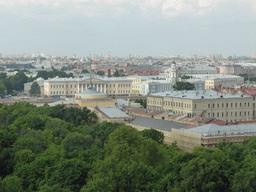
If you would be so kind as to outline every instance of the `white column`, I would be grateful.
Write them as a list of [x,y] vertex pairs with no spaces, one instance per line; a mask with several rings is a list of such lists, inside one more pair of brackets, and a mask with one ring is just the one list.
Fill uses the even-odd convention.
[[103,88],[103,84],[101,84],[100,88],[101,88],[100,92],[102,92]]
[[78,94],[80,90],[79,83],[78,81],[78,83]]
[[82,93],[84,90],[83,91],[84,84],[82,84],[82,85]]
[[106,93],[106,83],[104,86],[104,93]]

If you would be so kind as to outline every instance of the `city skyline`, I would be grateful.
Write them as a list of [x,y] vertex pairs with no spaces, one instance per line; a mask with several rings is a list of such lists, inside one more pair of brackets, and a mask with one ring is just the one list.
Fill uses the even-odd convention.
[[255,18],[256,2],[249,0],[245,2],[241,0],[228,1],[220,0],[177,0],[173,1],[169,0],[148,0],[144,1],[110,0],[94,0],[56,1],[40,0],[36,1],[28,0],[16,0],[11,3],[6,0],[0,0],[0,27],[1,31],[0,40],[0,52],[3,54],[43,53],[47,55],[57,55],[62,56],[75,54],[78,56],[85,56],[90,54],[101,55],[105,56],[109,54],[115,56],[124,57],[130,54],[143,56],[156,55],[160,55],[165,56],[177,54],[184,56],[197,54],[198,55],[222,54],[224,56],[242,55],[251,56],[256,52],[256,25]]

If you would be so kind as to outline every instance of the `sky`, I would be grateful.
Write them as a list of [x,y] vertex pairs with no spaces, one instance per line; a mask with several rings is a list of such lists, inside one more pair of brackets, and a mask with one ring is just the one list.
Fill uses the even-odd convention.
[[88,56],[89,54],[118,56],[123,57],[128,55],[153,56],[159,55],[164,56],[170,56],[176,54],[183,56],[196,55],[222,54],[224,56],[242,55],[249,56],[256,52],[256,0],[10,0],[0,0],[0,53],[5,54],[23,54],[42,53],[51,55],[66,56],[70,56],[74,54],[78,56]]

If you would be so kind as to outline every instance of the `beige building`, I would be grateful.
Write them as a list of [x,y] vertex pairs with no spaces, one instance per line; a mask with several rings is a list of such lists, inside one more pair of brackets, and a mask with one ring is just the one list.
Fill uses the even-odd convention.
[[[44,82],[45,80],[41,77],[37,78],[34,82],[35,82],[37,82],[40,88],[40,94],[43,95],[44,95]],[[30,83],[25,83],[24,86],[24,93],[28,94],[29,96],[30,92],[29,92],[33,83],[33,82],[29,82]]]
[[212,90],[208,90],[202,91],[190,90],[192,91],[174,91],[158,93],[153,94],[147,97],[147,109],[152,110],[166,111],[167,112],[182,114],[189,116],[198,116],[205,117],[214,118],[222,120],[229,122],[234,121],[232,122],[243,120],[250,120],[254,119],[255,115],[255,100],[251,97],[243,95],[237,94],[221,94],[216,92]]
[[134,94],[140,94],[141,88],[141,84],[147,81],[147,78],[143,77],[128,77],[128,79],[132,81],[132,86],[131,93]]
[[218,86],[225,87],[232,87],[237,85],[241,85],[244,84],[244,78],[239,76],[224,76],[222,77],[218,77],[205,80],[205,89],[214,89],[216,87],[220,87]]
[[52,96],[57,95],[61,96],[74,97],[76,93],[80,93],[88,89],[91,81],[92,85],[95,90],[106,94],[109,96],[127,96],[131,94],[132,80],[131,80],[124,78],[98,78],[92,77],[90,82],[90,78],[76,78],[78,79],[72,78],[60,78],[56,77],[58,78],[49,79],[45,81],[44,82],[44,94],[47,96]]
[[256,132],[256,125],[254,124],[228,125],[230,126],[221,126],[213,124],[207,124],[209,125],[205,125],[189,129],[177,129],[173,128],[170,133],[171,142],[172,142],[176,141],[178,147],[186,151],[187,151],[191,152],[195,146],[202,146],[206,148],[213,148],[217,146],[217,144],[224,140],[230,142],[235,143],[242,142],[249,139],[254,136],[255,136]]

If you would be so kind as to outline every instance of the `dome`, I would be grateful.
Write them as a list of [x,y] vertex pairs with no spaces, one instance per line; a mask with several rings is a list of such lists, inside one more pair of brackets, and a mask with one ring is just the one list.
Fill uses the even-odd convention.
[[102,93],[98,91],[97,91],[90,87],[91,88],[89,88],[86,90],[80,93],[75,94],[75,98],[78,99],[91,99],[95,100],[99,99],[103,99],[107,98],[107,94]]
[[44,78],[40,77],[35,80],[37,81],[44,81]]

